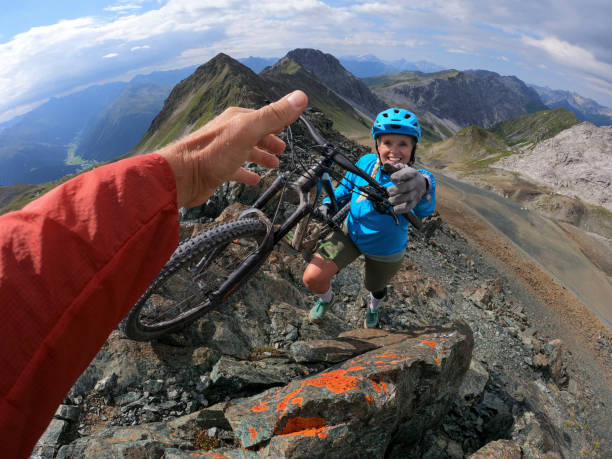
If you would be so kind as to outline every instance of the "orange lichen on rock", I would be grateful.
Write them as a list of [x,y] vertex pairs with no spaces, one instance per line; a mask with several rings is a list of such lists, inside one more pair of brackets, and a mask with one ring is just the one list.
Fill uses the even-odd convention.
[[249,427],[249,432],[252,440],[254,440],[256,439],[258,434],[257,433],[256,429],[252,427]]
[[389,393],[387,389],[387,384],[382,381],[377,382],[373,380],[370,380],[371,383],[376,392],[380,392],[381,390],[385,392],[388,396]]
[[293,417],[295,418],[290,418],[280,432],[276,432],[279,436],[293,436],[297,435],[308,436],[318,436],[321,438],[326,438],[327,434],[327,428],[325,425],[325,419],[318,417],[305,418],[303,417]]
[[439,344],[434,341],[426,340],[421,340],[422,344],[425,344],[433,348],[434,348]]
[[366,395],[365,398],[368,403],[373,403],[374,401],[373,397],[369,395]]
[[332,392],[337,394],[344,393],[354,390],[359,390],[358,386],[359,378],[354,376],[349,376],[346,374],[350,371],[357,371],[355,370],[347,370],[339,369],[323,373],[316,377],[306,380],[305,383],[310,386],[323,387]]
[[436,358],[434,360],[438,366],[442,366],[441,365],[440,359]]
[[[412,359],[408,356],[403,355],[399,354],[390,353],[386,353],[384,354],[378,354],[375,356],[379,358],[390,359],[394,359],[390,361],[390,363],[395,365],[403,361],[407,361]],[[377,364],[388,363],[389,363],[389,361],[379,360],[374,362]]]
[[303,381],[300,387],[285,396],[283,400],[278,403],[275,411],[282,411],[286,410],[288,404],[298,404],[300,407],[303,400],[301,397],[296,398],[299,393],[307,386],[312,386],[320,388],[324,388],[336,394],[345,393],[350,391],[359,389],[358,383],[362,377],[348,376],[347,373],[358,370],[365,369],[364,367],[353,367],[346,370],[342,369],[334,370],[323,373],[318,376]]
[[302,382],[302,385],[297,389],[290,393],[280,402],[278,404],[276,408],[276,411],[284,411],[286,408],[288,403],[295,397],[299,394],[305,385],[305,382]]
[[264,401],[261,401],[260,403],[251,408],[251,411],[255,412],[259,412],[268,411],[269,409],[268,402]]
[[356,367],[352,367],[346,370],[348,372],[356,371],[366,369],[366,367],[364,366],[354,366]]

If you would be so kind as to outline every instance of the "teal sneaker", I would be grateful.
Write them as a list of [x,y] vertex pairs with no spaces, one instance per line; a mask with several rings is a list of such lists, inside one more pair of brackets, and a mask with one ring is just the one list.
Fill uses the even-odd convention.
[[309,313],[309,320],[312,322],[318,322],[322,320],[323,316],[333,303],[334,301],[334,297],[330,302],[326,302],[319,298],[315,303],[315,304],[311,309]]
[[378,310],[373,310],[370,308],[368,308],[365,319],[364,324],[364,328],[376,328],[378,324],[379,320],[379,315]]

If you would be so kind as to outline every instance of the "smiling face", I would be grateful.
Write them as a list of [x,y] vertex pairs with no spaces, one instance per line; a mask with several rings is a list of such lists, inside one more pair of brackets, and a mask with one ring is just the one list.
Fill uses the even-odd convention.
[[392,164],[399,164],[397,163],[407,164],[410,162],[411,156],[416,143],[414,138],[408,135],[396,134],[382,134],[376,138],[377,145],[379,154],[383,164],[388,162]]

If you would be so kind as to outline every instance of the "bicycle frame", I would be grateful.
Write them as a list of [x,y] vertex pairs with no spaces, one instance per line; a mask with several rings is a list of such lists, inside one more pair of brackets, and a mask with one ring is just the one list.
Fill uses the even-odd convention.
[[[249,275],[263,263],[276,244],[287,235],[290,230],[294,227],[305,217],[312,214],[314,210],[309,198],[310,191],[320,184],[332,201],[335,211],[337,206],[329,173],[335,163],[344,169],[362,178],[369,184],[371,189],[365,190],[360,187],[361,191],[368,195],[368,199],[392,208],[387,200],[387,190],[375,180],[348,160],[337,148],[325,141],[311,123],[305,117],[300,116],[312,136],[324,149],[321,153],[323,158],[302,175],[297,181],[292,181],[287,174],[281,174],[274,181],[255,202],[252,207],[243,212],[240,218],[255,214],[266,222],[268,228],[268,232],[261,245],[256,251],[249,255],[243,264],[221,285],[217,291],[211,294],[213,300],[220,297],[224,303],[226,299],[238,285],[236,281],[244,276]],[[287,186],[291,188],[299,195],[299,204],[295,211],[284,221],[278,229],[273,229],[272,224],[262,211],[265,205]],[[420,227],[420,222],[416,216],[412,215],[417,223],[410,219],[416,227]],[[320,191],[318,188],[314,203],[318,199]]]

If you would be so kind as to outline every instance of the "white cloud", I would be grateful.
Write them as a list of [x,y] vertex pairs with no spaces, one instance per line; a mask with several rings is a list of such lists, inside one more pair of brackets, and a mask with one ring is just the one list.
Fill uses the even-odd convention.
[[121,13],[123,12],[137,10],[142,8],[142,6],[141,5],[131,4],[126,4],[128,5],[124,5],[112,6],[104,8],[104,11],[117,12]]
[[585,49],[554,37],[547,37],[539,39],[523,36],[522,41],[528,45],[543,51],[554,60],[564,65],[604,75],[608,78],[612,79],[612,65],[597,60],[591,52]]
[[473,53],[472,52],[462,48],[449,48],[445,50],[449,53],[456,54],[464,54],[468,55]]
[[[588,74],[612,82],[612,68],[601,56],[601,48],[590,48],[547,30],[590,29],[589,22],[575,26],[567,17],[583,17],[582,8],[566,0],[535,6],[525,0],[520,1],[518,6],[505,2],[486,4],[481,0],[432,0],[417,6],[383,0],[337,1],[332,5],[322,0],[168,0],[116,0],[105,10],[114,14],[68,20],[51,25],[33,28],[0,45],[0,113],[58,94],[67,92],[78,86],[125,77],[139,72],[177,68],[201,63],[222,51],[237,58],[249,56],[279,56],[296,47],[312,47],[337,55],[372,53],[383,59],[436,60],[440,58],[452,67],[460,62],[473,68],[506,69],[513,65],[519,78],[531,71],[545,72],[538,65],[546,65],[551,73],[571,69],[574,76]],[[595,27],[600,42],[610,43],[610,34],[603,24]],[[533,38],[528,31],[538,29],[544,38]],[[144,10],[145,1],[156,9]],[[601,15],[595,15],[593,21],[599,25]],[[572,82],[585,81],[578,77]]]
[[361,13],[376,14],[384,15],[385,14],[394,14],[402,12],[403,8],[400,3],[394,3],[368,2],[354,5],[349,8],[353,11]]

